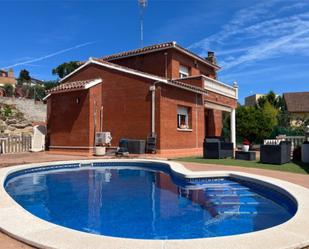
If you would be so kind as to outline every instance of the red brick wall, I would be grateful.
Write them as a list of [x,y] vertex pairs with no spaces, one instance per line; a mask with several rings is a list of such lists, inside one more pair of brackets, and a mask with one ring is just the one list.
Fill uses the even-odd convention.
[[[202,99],[201,95],[197,94],[197,100],[196,99],[196,94],[191,92],[190,92],[164,85],[161,88],[160,95],[161,93],[160,104],[160,149],[163,150],[175,149],[192,148],[197,148],[202,147],[203,140],[204,136],[204,108]],[[179,105],[189,107],[191,108],[191,117],[192,131],[181,131],[177,130],[177,106]],[[198,105],[196,107],[196,100]]]
[[222,130],[222,111],[218,110],[214,110],[209,109],[205,110],[206,120],[206,128],[205,126],[206,132],[206,136],[221,136]]
[[[82,80],[94,78],[102,78],[103,81],[102,86],[101,95],[103,107],[103,131],[110,131],[113,137],[112,144],[117,146],[120,138],[126,138],[145,139],[151,133],[151,98],[149,90],[150,85],[154,81],[110,69],[104,68],[97,65],[90,65],[81,70],[79,73],[74,75],[66,80],[69,81]],[[93,127],[93,119],[90,119],[90,127]],[[94,95],[99,95],[100,93],[90,91]],[[91,96],[90,104],[94,103]],[[100,111],[98,107],[96,111]],[[97,117],[99,117],[99,113],[97,113]]]
[[202,88],[204,88],[204,84],[202,76],[201,77],[189,78],[177,79],[177,81],[179,81],[189,84]]
[[[49,144],[52,146],[76,146],[89,147],[89,99],[88,90],[83,91],[75,91],[66,93],[62,93],[54,94],[48,99],[47,106],[47,129]],[[78,105],[77,98],[79,98],[80,102]]]
[[101,124],[101,118],[102,96],[102,84],[99,84],[89,89],[89,140],[89,145],[91,146],[95,146],[95,132],[98,132],[102,130],[100,130]]
[[[207,119],[207,123],[206,132],[208,136],[221,136],[222,130],[222,111],[218,110],[208,110],[206,111]],[[208,90],[208,94],[205,97],[205,101],[208,101],[217,104],[227,106],[225,107],[236,108],[237,106],[237,100],[234,99],[220,94],[209,91]]]
[[186,66],[190,68],[190,76],[204,75],[208,76],[212,78],[216,78],[216,73],[214,69],[213,68],[202,63],[197,60],[193,59],[193,58],[178,51],[174,50],[172,53],[172,63],[171,61],[172,67],[172,73],[171,77],[174,78],[179,78],[179,68],[180,64],[184,66]]
[[[171,53],[169,49],[146,54],[142,54],[137,56],[133,56],[125,58],[116,59],[111,61],[110,62],[131,68],[141,71],[160,76],[165,78],[167,70],[167,74],[169,78],[171,74],[171,63],[170,65],[171,57]],[[167,56],[163,55],[167,52]]]
[[[53,94],[48,101],[48,133],[50,136],[50,144],[53,146],[87,146],[92,147],[94,144],[94,110],[96,109],[96,132],[100,130],[100,109],[103,105],[103,131],[110,131],[113,137],[112,144],[117,146],[120,138],[126,138],[145,139],[151,133],[151,95],[149,88],[153,81],[147,79],[110,69],[105,68],[98,65],[91,64],[66,80],[67,82],[72,81],[98,78],[102,78],[103,82],[87,90],[56,94]],[[162,84],[158,84],[156,92],[156,132],[158,135],[158,147],[159,151],[201,149],[205,130],[204,126],[205,118],[203,97],[199,94],[194,93]],[[191,108],[191,115],[192,131],[181,131],[177,130],[177,105],[187,106]],[[227,104],[235,104],[234,100],[212,93],[205,98],[214,101],[222,101]],[[221,130],[221,112],[214,111],[213,116],[216,125],[213,129],[216,136]],[[81,104],[76,104],[77,96],[81,99]]]
[[235,108],[237,107],[237,100],[234,99],[220,94],[209,91],[206,97],[205,98],[206,101],[208,101],[219,104],[224,105],[228,107]]
[[[197,60],[174,49],[168,49],[160,51],[146,54],[145,54],[112,60],[111,62],[124,66],[146,72],[163,77],[165,77],[165,72],[167,67],[167,74],[168,78],[179,78],[179,65],[181,64],[190,68],[190,75],[194,76],[203,74],[208,76],[214,78],[216,77],[216,73],[213,68],[202,63]],[[167,52],[167,56],[163,55]]]

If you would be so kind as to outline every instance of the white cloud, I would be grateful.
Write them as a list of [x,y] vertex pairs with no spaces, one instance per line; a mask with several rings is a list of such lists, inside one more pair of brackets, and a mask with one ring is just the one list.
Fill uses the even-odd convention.
[[199,48],[203,50],[208,49],[213,42],[220,43],[227,39],[231,36],[236,34],[240,32],[242,27],[250,22],[252,22],[259,19],[260,16],[265,16],[269,10],[269,7],[275,4],[278,0],[273,1],[265,2],[260,3],[255,6],[252,6],[248,8],[238,11],[232,19],[228,24],[224,25],[221,31],[203,39],[189,46],[190,49]]
[[[304,11],[300,13],[293,12],[292,14],[283,16],[279,13],[287,6],[282,6],[282,2],[278,1],[270,1],[267,5],[263,4],[258,4],[249,8],[239,11],[230,22],[223,26],[221,30],[213,35],[191,45],[190,48],[194,48],[198,50],[203,57],[206,54],[208,49],[219,50],[218,54],[223,70],[235,67],[244,64],[281,56],[285,56],[289,54],[298,54],[305,56],[309,56],[309,12],[305,12],[300,3],[294,4],[288,3],[289,10],[290,8]],[[280,3],[280,6],[275,4]]]
[[81,44],[68,48],[52,53],[47,55],[32,59],[28,60],[27,60],[10,65],[3,67],[6,68],[12,68],[14,67],[28,64],[40,61],[50,58],[54,57],[61,54],[74,50],[90,45],[96,42],[87,42],[82,44]]

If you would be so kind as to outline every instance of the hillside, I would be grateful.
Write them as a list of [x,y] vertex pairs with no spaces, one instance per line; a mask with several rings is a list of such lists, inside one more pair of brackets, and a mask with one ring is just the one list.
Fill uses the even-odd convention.
[[34,102],[30,100],[23,100],[8,98],[0,98],[0,134],[11,134],[32,133],[32,126],[33,122],[44,122],[46,118],[46,105],[40,104],[34,104]]

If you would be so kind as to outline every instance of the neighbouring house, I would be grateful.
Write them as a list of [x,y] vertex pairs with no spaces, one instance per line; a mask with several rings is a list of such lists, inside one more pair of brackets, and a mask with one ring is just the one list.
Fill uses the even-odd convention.
[[9,71],[3,70],[5,69],[0,69],[0,86],[4,86],[6,84],[12,84],[15,88],[15,86],[17,82],[17,81],[14,76],[14,72],[13,69],[9,69]]
[[309,92],[293,92],[289,93],[284,93],[283,96],[287,109],[287,110],[290,114],[290,122],[291,126],[300,126],[304,120],[309,119]]
[[41,87],[44,83],[44,81],[36,79],[31,77],[29,81],[25,82],[21,82],[18,84],[22,85],[35,86],[40,85]]
[[[266,96],[268,94],[254,94],[252,95],[251,95],[245,98],[245,106],[256,106],[257,103],[258,105],[258,100],[262,97]],[[280,96],[276,94],[276,98],[277,98]]]
[[238,91],[237,84],[230,86],[217,80],[217,72],[220,68],[216,63],[214,52],[209,52],[207,58],[203,58],[182,47],[175,42],[167,42],[96,59],[91,58],[81,66],[61,80],[61,84],[49,91],[46,97],[47,105],[47,128],[49,149],[53,151],[83,152],[92,153],[94,142],[95,132],[102,131],[110,131],[113,137],[112,145],[117,146],[121,138],[142,139],[156,135],[157,139],[157,153],[173,156],[197,155],[202,153],[203,140],[205,136],[220,136],[222,129],[222,112],[229,112],[231,116],[231,141],[235,142],[235,109],[237,105]]
[[266,96],[266,94],[255,94],[245,97],[245,106],[255,106],[258,102],[258,100],[262,97]]

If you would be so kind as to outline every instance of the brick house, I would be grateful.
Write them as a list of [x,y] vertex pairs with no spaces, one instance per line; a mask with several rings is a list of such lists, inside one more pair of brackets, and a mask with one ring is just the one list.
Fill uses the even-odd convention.
[[4,86],[6,84],[10,84],[14,86],[15,88],[15,86],[17,82],[17,81],[14,76],[14,73],[13,69],[8,70],[10,71],[3,70],[5,69],[0,69],[0,86]]
[[302,125],[304,121],[309,119],[309,92],[292,92],[288,93],[284,93],[283,96],[286,106],[288,113],[289,111],[290,117],[290,122],[291,126],[300,126]]
[[151,134],[157,134],[157,153],[171,156],[194,155],[201,154],[204,135],[221,135],[222,125],[222,111],[231,112],[231,140],[235,142],[235,109],[237,105],[237,86],[230,86],[217,81],[217,72],[220,68],[216,63],[214,54],[210,51],[207,58],[202,58],[180,46],[175,42],[168,42],[112,55],[97,59],[91,58],[76,70],[61,80],[61,84],[49,91],[47,97],[47,128],[49,149],[53,151],[83,152],[92,153],[95,131],[111,131],[113,145],[117,146],[121,138],[144,139]]

